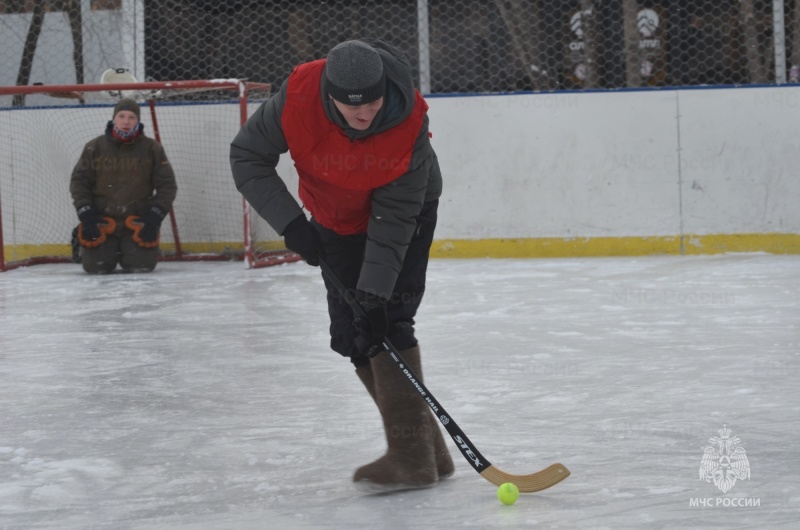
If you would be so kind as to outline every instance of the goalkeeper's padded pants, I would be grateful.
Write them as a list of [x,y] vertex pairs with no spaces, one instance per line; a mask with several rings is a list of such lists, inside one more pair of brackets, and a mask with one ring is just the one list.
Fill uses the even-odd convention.
[[143,248],[133,241],[132,233],[128,230],[122,228],[122,234],[118,229],[117,234],[108,237],[104,243],[94,248],[81,248],[81,262],[85,271],[90,274],[108,274],[114,272],[119,264],[124,272],[150,272],[155,269],[159,256],[159,248]]

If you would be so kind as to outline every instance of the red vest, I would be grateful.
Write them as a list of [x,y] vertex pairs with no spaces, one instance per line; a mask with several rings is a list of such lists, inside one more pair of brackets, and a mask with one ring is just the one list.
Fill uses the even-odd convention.
[[318,223],[342,235],[361,233],[366,231],[371,211],[371,191],[393,181],[408,171],[414,145],[421,129],[428,106],[416,90],[414,110],[406,120],[386,131],[353,141],[345,133],[343,129],[330,121],[324,112],[320,85],[325,59],[297,66],[289,77],[284,108],[281,119],[284,134],[299,177],[299,197]]

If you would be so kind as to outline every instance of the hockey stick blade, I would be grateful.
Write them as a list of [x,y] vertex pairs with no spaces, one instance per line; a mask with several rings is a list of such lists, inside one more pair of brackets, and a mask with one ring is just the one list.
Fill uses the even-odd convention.
[[[537,472],[527,475],[514,475],[498,469],[486,460],[453,419],[430,392],[420,379],[407,364],[401,354],[385,336],[382,344],[386,352],[405,375],[409,382],[421,396],[450,435],[464,458],[483,478],[497,486],[507,482],[514,483],[521,492],[537,492],[551,487],[565,479],[571,474],[563,464],[557,463]],[[364,310],[357,302],[352,294],[324,260],[320,258],[320,266],[323,272],[357,315],[366,317]]]
[[479,474],[494,485],[499,486],[504,483],[514,483],[518,488],[520,492],[537,492],[552,487],[568,477],[571,472],[559,462],[539,471],[528,475],[516,475],[505,472],[491,465],[484,471]]

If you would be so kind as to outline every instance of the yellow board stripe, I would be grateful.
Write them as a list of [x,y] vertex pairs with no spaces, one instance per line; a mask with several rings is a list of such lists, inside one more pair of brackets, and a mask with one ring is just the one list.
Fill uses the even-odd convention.
[[[528,258],[669,255],[695,255],[734,252],[762,252],[778,254],[800,254],[800,234],[727,234],[639,237],[534,238],[496,239],[455,239],[434,241],[431,252],[431,258]],[[4,250],[6,262],[19,261],[41,256],[71,257],[71,246],[63,244],[45,244],[41,245],[5,245]],[[239,253],[243,250],[241,242],[219,243],[182,243],[182,250],[188,254],[220,254]],[[281,240],[258,246],[260,251],[274,250],[283,248]],[[174,245],[166,243],[161,246],[165,253],[174,253]]]
[[566,238],[474,239],[435,240],[431,252],[431,258],[519,258],[629,256],[675,254],[713,254],[729,252],[763,252],[779,254],[800,254],[800,234],[715,234],[711,235],[698,235],[651,237],[602,237]]

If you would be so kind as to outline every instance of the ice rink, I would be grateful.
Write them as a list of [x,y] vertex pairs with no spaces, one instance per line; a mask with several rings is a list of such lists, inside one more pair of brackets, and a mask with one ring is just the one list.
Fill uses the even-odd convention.
[[[472,470],[453,445],[456,475],[431,489],[369,497],[355,491],[350,482],[353,469],[381,455],[385,444],[377,410],[346,361],[328,349],[327,317],[320,271],[301,263],[249,271],[240,263],[161,263],[154,274],[90,277],[77,265],[43,265],[0,273],[0,529],[149,530],[355,528],[797,528],[800,517],[800,256],[732,254],[715,256],[517,260],[432,260],[427,293],[417,321],[426,385],[490,462],[506,472],[526,474],[561,461],[573,475],[547,491],[523,495],[513,507],[499,504],[493,486]],[[736,481],[726,493],[699,475],[705,449],[725,425],[746,453],[750,476]]]

